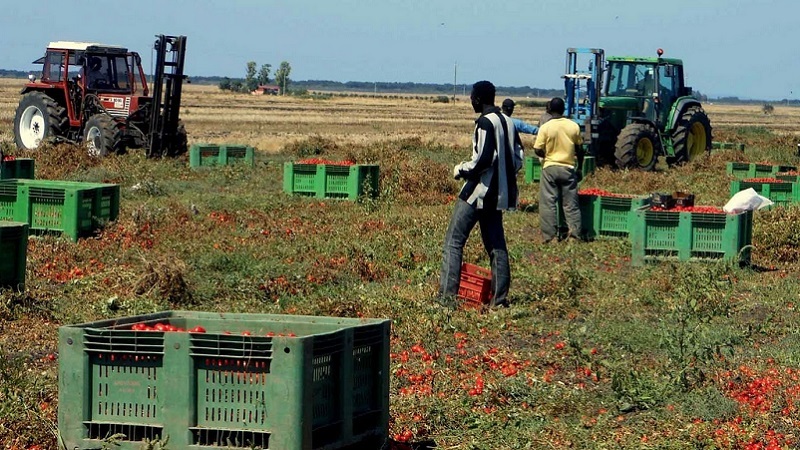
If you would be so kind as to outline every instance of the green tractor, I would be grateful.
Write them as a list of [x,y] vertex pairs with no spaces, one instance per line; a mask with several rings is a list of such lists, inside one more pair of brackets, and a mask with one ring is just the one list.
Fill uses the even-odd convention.
[[[692,90],[684,84],[683,62],[679,59],[662,57],[663,51],[659,48],[657,57],[604,57],[603,49],[583,49],[571,48],[567,50],[566,99],[566,115],[583,127],[589,154],[594,155],[599,165],[614,165],[623,169],[653,170],[660,155],[665,156],[667,163],[671,165],[693,160],[709,152],[712,142],[712,129],[709,119],[698,100],[691,96]],[[587,71],[578,69],[578,57],[587,54],[591,57]]]

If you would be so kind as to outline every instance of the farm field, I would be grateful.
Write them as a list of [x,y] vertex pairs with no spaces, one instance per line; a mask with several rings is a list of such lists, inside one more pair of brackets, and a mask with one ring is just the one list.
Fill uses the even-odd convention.
[[[538,243],[538,185],[521,183],[521,209],[504,217],[512,272],[511,307],[482,313],[444,307],[434,302],[445,231],[460,184],[451,178],[452,165],[469,157],[474,114],[463,96],[456,104],[433,103],[429,99],[377,97],[294,98],[223,93],[215,87],[187,85],[181,111],[191,143],[242,143],[257,148],[255,167],[234,166],[192,171],[187,158],[148,161],[140,150],[93,160],[79,147],[58,144],[36,153],[36,178],[118,183],[122,186],[120,217],[95,236],[74,242],[48,235],[29,240],[26,292],[0,291],[0,447],[10,449],[57,448],[57,326],[174,309],[220,312],[298,314],[392,319],[389,435],[413,441],[432,440],[445,449],[597,448],[668,449],[794,449],[800,441],[800,208],[779,208],[755,213],[751,267],[727,263],[661,263],[633,268],[629,241],[602,237],[592,242]],[[696,193],[698,204],[721,206],[729,199],[728,160],[800,165],[795,149],[800,137],[800,108],[776,105],[773,115],[763,115],[760,106],[707,105],[716,140],[746,144],[746,151],[716,150],[703,159],[670,170],[662,163],[654,173],[599,170],[582,185],[630,195],[685,190]],[[288,196],[282,192],[283,162],[312,157],[380,165],[380,197],[354,202]],[[5,152],[19,154],[13,147],[13,117],[23,79],[0,81],[0,144]],[[465,261],[488,267],[477,230],[465,248]],[[514,116],[535,123],[543,110],[518,105]],[[531,149],[533,138],[523,135],[523,143]]]

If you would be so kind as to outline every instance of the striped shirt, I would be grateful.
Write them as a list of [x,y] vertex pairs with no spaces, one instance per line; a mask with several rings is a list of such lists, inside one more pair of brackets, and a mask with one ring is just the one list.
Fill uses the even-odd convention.
[[458,174],[466,181],[458,197],[478,209],[512,210],[516,208],[518,200],[518,189],[515,174],[521,169],[523,161],[523,148],[518,134],[511,119],[501,112],[498,107],[481,115],[477,120],[473,138],[472,160],[457,165]]

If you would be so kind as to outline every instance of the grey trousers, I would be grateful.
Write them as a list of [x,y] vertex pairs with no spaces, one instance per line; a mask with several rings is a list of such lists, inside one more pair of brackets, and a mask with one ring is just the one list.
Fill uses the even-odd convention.
[[579,209],[577,189],[578,181],[574,169],[561,166],[549,166],[542,170],[539,192],[539,209],[541,229],[545,242],[558,237],[557,202],[560,198],[569,231],[569,236],[581,239],[582,234],[580,209]]
[[441,270],[439,296],[456,296],[458,292],[463,254],[463,249],[471,231],[476,224],[480,224],[480,230],[483,243],[491,262],[493,305],[507,304],[507,299],[510,283],[510,269],[507,248],[502,219],[502,211],[477,209],[459,198],[456,203],[454,211],[446,233],[443,251],[443,258]]

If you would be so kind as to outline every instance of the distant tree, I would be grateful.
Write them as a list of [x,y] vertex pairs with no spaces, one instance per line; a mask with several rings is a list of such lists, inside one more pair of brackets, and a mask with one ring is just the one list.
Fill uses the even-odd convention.
[[247,64],[247,68],[245,80],[244,85],[246,91],[250,92],[254,90],[258,87],[258,80],[256,74],[256,61],[248,61]]
[[219,83],[218,87],[222,90],[231,90],[231,82],[230,78],[226,77],[224,77]]
[[241,92],[245,91],[245,89],[244,85],[241,80],[231,81],[231,86],[230,90],[236,92]]
[[774,111],[774,107],[773,105],[769,103],[765,103],[763,106],[763,113],[766,115],[771,115]]
[[289,75],[291,71],[291,65],[286,61],[282,61],[280,65],[275,74],[275,80],[276,84],[278,84],[281,95],[285,95],[290,83]]
[[258,76],[258,85],[265,85],[269,84],[269,77],[271,70],[271,64],[263,64],[260,69]]

